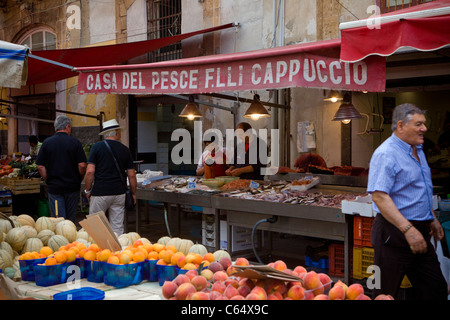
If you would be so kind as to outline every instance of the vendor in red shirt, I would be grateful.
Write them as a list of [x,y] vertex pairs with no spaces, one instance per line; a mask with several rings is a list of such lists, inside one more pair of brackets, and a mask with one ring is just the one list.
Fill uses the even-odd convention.
[[225,174],[226,170],[228,169],[226,158],[225,148],[220,148],[215,142],[207,141],[205,143],[206,147],[199,161],[196,172],[197,176],[203,176],[206,178],[213,178],[227,175]]

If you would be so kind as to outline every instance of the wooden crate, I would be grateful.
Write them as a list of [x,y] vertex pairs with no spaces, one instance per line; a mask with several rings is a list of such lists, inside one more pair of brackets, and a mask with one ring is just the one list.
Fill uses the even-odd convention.
[[40,193],[40,181],[42,181],[38,178],[24,179],[19,179],[9,178],[7,181],[7,186],[6,186],[14,195],[27,194]]
[[12,215],[13,211],[12,206],[3,206],[5,207],[0,207],[0,213],[2,213],[9,217],[10,216]]

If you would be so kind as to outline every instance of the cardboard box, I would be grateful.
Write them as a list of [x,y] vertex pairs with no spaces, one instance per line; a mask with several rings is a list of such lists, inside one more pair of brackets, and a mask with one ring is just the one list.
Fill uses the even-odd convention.
[[104,249],[108,249],[113,252],[122,250],[122,248],[119,241],[112,228],[104,212],[100,210],[100,212],[93,214],[87,215],[85,220],[80,221],[80,224],[84,229],[93,239],[100,248]]
[[373,217],[375,216],[375,212],[373,211],[372,204],[372,197],[373,196],[370,195],[363,197],[358,197],[353,201],[343,200],[341,203],[341,209],[342,213],[347,214],[358,215],[366,217]]

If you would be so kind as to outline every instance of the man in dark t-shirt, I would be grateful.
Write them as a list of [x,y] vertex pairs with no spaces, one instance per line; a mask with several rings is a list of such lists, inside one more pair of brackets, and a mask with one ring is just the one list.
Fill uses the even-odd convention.
[[[125,195],[127,177],[129,182],[131,192],[136,204],[136,191],[137,181],[132,157],[129,148],[124,145],[120,142],[121,130],[116,120],[105,121],[102,131],[99,133],[104,136],[106,140],[98,142],[91,147],[85,180],[86,188],[85,192],[90,202],[90,215],[102,211],[106,213],[108,209],[110,223],[114,232],[119,236],[124,233]],[[120,171],[118,170],[111,152],[117,161]],[[110,147],[111,151],[109,151],[108,146]]]
[[[54,126],[56,133],[44,141],[39,151],[36,161],[40,175],[45,180],[48,187],[48,195],[50,206],[51,215],[56,218],[56,213],[61,217],[75,222],[80,194],[81,183],[84,177],[86,170],[86,156],[80,141],[71,136],[72,120],[65,116],[58,116],[55,120]],[[57,203],[58,212],[56,212],[55,205]]]

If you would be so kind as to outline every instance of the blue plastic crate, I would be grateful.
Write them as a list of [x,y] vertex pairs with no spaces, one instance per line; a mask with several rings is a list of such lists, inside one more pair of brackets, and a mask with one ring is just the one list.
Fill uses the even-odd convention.
[[157,260],[146,260],[144,264],[143,279],[144,280],[146,280],[150,282],[157,282],[158,280],[158,276],[157,272],[156,265]]
[[105,296],[105,293],[101,290],[93,288],[87,287],[84,288],[76,289],[63,292],[56,294],[53,296],[53,300],[103,300]]
[[103,278],[104,274],[102,266],[103,262],[97,261],[85,260],[84,266],[85,268],[85,275],[88,281],[90,282],[99,283],[103,282]]
[[19,260],[20,271],[21,273],[21,277],[23,281],[35,281],[34,266],[38,264],[42,264],[45,262],[46,258],[38,258],[40,259],[24,260]]
[[141,283],[143,279],[144,262],[140,262],[123,265],[118,265],[106,263],[103,263],[104,279],[103,279],[105,284],[118,288],[121,288]]
[[329,267],[329,260],[325,258],[322,258],[316,261],[312,260],[310,257],[306,256],[305,257],[305,266],[310,267],[322,269],[328,269]]
[[64,264],[50,265],[51,266],[43,265],[33,265],[36,285],[45,287],[60,284],[66,282],[69,276],[67,272],[67,268],[74,264],[70,263],[62,263]]
[[158,276],[158,281],[160,286],[162,286],[163,285],[165,281],[172,281],[178,274],[178,272],[176,266],[160,265],[156,265]]

